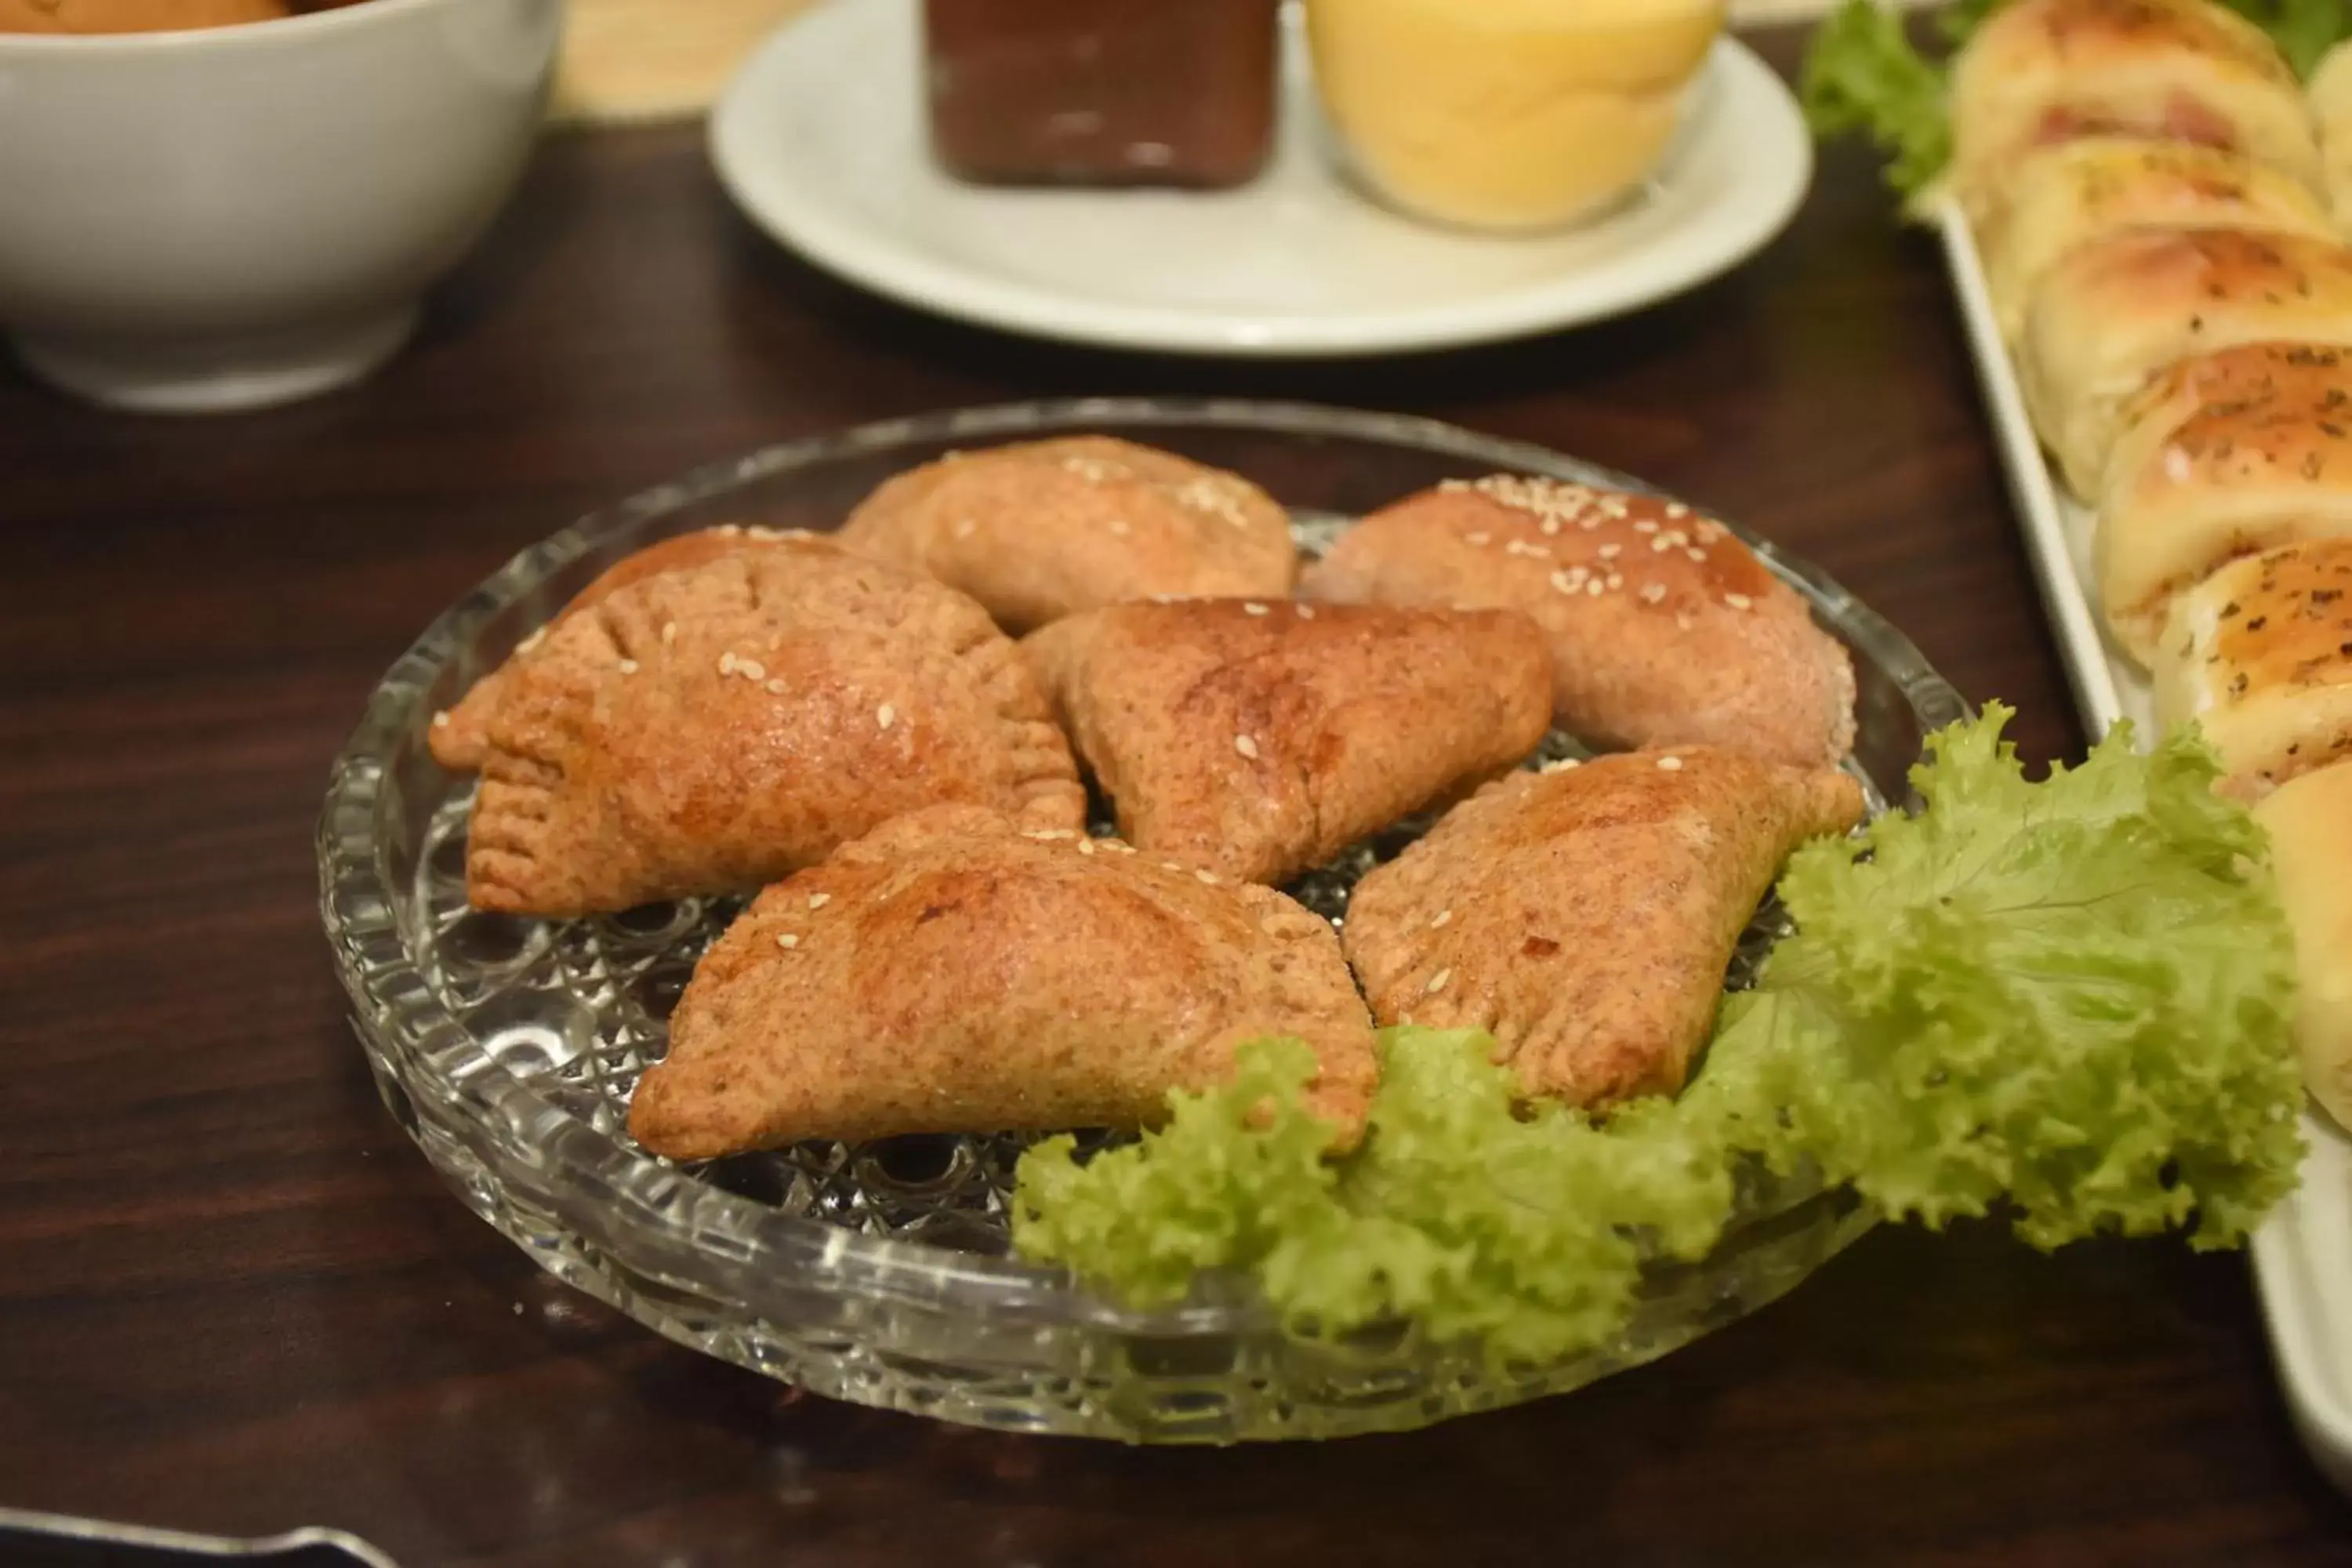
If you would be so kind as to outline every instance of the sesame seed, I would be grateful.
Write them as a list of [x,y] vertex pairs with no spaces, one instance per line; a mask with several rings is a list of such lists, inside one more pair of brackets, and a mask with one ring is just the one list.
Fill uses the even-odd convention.
[[1753,601],[1748,595],[1734,593],[1727,593],[1723,595],[1724,604],[1736,610],[1747,610],[1752,607]]
[[1690,509],[1685,505],[1677,502],[1669,504],[1664,509],[1666,516],[1671,519],[1679,519],[1689,515]]
[[1315,611],[1312,605],[1300,604],[1295,606],[1297,617],[1302,620],[1311,620],[1315,618]]
[[1582,580],[1566,571],[1557,571],[1551,574],[1549,581],[1555,590],[1563,594],[1574,594],[1580,590]]
[[1666,595],[1667,591],[1664,584],[1651,583],[1643,586],[1639,592],[1639,597],[1645,603],[1654,605],[1662,602]]
[[533,651],[544,641],[548,632],[548,626],[542,626],[536,628],[520,642],[517,648],[518,653],[527,654]]
[[1612,572],[1605,580],[1605,585],[1608,590],[1613,592],[1622,588],[1624,581],[1622,575]]
[[1693,618],[1688,614],[1678,612],[1675,616],[1675,625],[1679,631],[1687,632],[1693,629],[1695,624]]
[[1093,839],[1082,837],[1077,842],[1076,847],[1079,854],[1086,856],[1091,856],[1097,852]]
[[722,677],[732,675],[738,666],[736,657],[730,650],[722,652],[718,662],[718,670]]
[[1234,748],[1242,756],[1247,759],[1255,760],[1259,757],[1259,748],[1254,738],[1246,734],[1237,734],[1234,739]]
[[713,531],[723,537],[732,538],[740,536],[743,531],[742,525],[730,523],[718,526]]
[[823,909],[830,900],[832,896],[827,893],[820,892],[810,895],[807,900],[807,908],[813,911]]
[[451,722],[449,714],[446,710],[436,712],[433,717],[431,723],[433,728],[441,729],[446,728]]
[[884,703],[877,710],[876,718],[878,729],[884,731],[889,731],[896,722],[897,716],[895,709],[891,704]]
[[1539,771],[1543,773],[1548,774],[1573,770],[1580,765],[1581,760],[1577,758],[1570,757],[1552,760],[1543,764]]
[[1597,553],[1600,559],[1606,561],[1614,559],[1622,553],[1622,546],[1615,542],[1600,546]]
[[1040,841],[1055,841],[1074,838],[1077,835],[1071,830],[1060,829],[1028,830],[1024,836],[1031,839]]
[[1214,886],[1219,885],[1219,879],[1213,873],[1204,869],[1198,869],[1193,873],[1197,879],[1206,885]]
[[1485,546],[1491,542],[1492,535],[1485,531],[1476,531],[1465,535],[1465,542],[1474,546]]
[[1112,519],[1107,525],[1108,531],[1116,536],[1127,536],[1130,531],[1129,524],[1123,519]]
[[736,662],[736,670],[748,679],[757,683],[767,678],[764,665],[756,659],[740,658]]
[[1163,861],[1160,863],[1161,868],[1172,872],[1182,872],[1187,868],[1179,863],[1169,861]]
[[1433,930],[1441,929],[1451,921],[1453,911],[1448,909],[1440,911],[1432,921],[1429,929]]
[[1451,978],[1451,968],[1443,968],[1431,977],[1425,987],[1425,994],[1433,994],[1444,989]]
[[1673,548],[1672,542],[1663,537],[1652,539],[1651,547],[1654,553],[1662,553]]
[[1691,547],[1685,552],[1692,562],[1704,562],[1706,558],[1706,553],[1702,548]]
[[625,658],[617,660],[617,670],[624,676],[633,675],[637,672],[640,667],[636,660]]
[[1578,521],[1578,525],[1580,530],[1588,531],[1596,531],[1600,526],[1601,521],[1597,516],[1580,516]]
[[955,538],[963,539],[971,537],[976,530],[977,524],[975,520],[968,517],[958,520],[954,524],[952,531]]
[[1559,520],[1556,518],[1547,517],[1540,525],[1540,531],[1547,536],[1554,536],[1560,532],[1561,527]]
[[776,944],[782,950],[790,951],[797,948],[800,942],[799,936],[793,932],[780,933],[775,939]]
[[783,695],[787,689],[786,683],[780,678],[770,678],[764,683],[764,689],[772,695]]
[[1655,521],[1644,519],[1635,521],[1633,526],[1635,531],[1642,534],[1655,534],[1658,531],[1659,525]]
[[666,647],[673,646],[676,640],[677,628],[675,621],[668,621],[662,626],[660,636],[662,644]]
[[1262,603],[1253,602],[1245,602],[1243,606],[1244,613],[1252,616],[1264,616],[1269,614],[1269,607]]
[[1601,579],[1594,578],[1585,582],[1584,590],[1588,596],[1600,596],[1605,591]]
[[752,525],[747,527],[744,531],[746,536],[756,541],[764,542],[778,542],[788,536],[784,531],[772,527],[761,525]]
[[1671,772],[1680,771],[1684,767],[1683,760],[1677,756],[1668,755],[1658,758],[1656,764],[1660,770]]

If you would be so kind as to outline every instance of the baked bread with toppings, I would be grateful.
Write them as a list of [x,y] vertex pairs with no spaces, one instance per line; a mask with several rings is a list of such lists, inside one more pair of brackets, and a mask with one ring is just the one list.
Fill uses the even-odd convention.
[[669,1053],[635,1088],[629,1131],[648,1151],[691,1161],[815,1138],[857,1141],[911,1132],[1145,1126],[1163,1118],[1171,1089],[1205,1089],[1230,1079],[1236,1047],[1265,1037],[1294,1037],[1313,1049],[1320,1065],[1306,1103],[1333,1125],[1336,1144],[1356,1141],[1377,1077],[1372,1029],[1328,923],[1278,893],[1067,831],[1023,830],[1000,813],[947,806],[903,817],[764,892],[705,955],[672,1016]]
[[1846,649],[1812,622],[1808,605],[1721,524],[1675,501],[1538,479],[1499,476],[1427,489],[1365,517],[1303,574],[1302,595],[1320,602],[1519,610],[1544,629],[1552,660],[1555,721],[1583,739],[1602,746],[1694,744],[1730,746],[1788,763],[1831,763],[1845,755],[1854,737],[1854,675]]
[[1519,763],[1538,746],[1549,726],[1552,681],[1543,633],[1529,618],[1511,611],[1462,611],[1226,599],[1122,605],[1067,617],[1031,636],[1021,645],[1084,763],[1116,805],[1121,835],[1139,849],[1242,880],[1278,884],[1414,811],[1456,796]]

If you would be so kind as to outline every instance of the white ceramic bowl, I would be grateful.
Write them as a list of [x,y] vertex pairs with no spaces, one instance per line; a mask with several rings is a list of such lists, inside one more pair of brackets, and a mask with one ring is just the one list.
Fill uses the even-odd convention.
[[160,412],[226,411],[291,401],[362,378],[400,347],[415,325],[421,294],[468,250],[512,191],[536,139],[562,30],[562,0],[366,0],[356,5],[277,21],[201,31],[81,37],[0,35],[0,321],[28,366],[47,380],[102,405]]

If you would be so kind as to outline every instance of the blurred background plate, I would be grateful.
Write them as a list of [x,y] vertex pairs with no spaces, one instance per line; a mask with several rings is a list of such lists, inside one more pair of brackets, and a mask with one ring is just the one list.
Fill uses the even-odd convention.
[[918,8],[905,0],[835,0],[781,27],[739,72],[711,117],[710,150],[722,183],[751,218],[781,243],[845,279],[915,307],[1027,334],[1123,348],[1244,356],[1349,355],[1436,348],[1533,334],[1619,315],[1683,292],[1738,265],[1780,232],[1804,196],[1813,165],[1801,114],[1786,86],[1745,46],[1727,38],[1710,59],[1681,142],[1645,196],[1602,220],[1560,235],[1493,239],[1421,226],[1374,205],[1344,183],[1325,153],[1301,37],[1287,38],[1282,140],[1265,176],[1231,193],[976,188],[952,180],[931,163],[924,129]]

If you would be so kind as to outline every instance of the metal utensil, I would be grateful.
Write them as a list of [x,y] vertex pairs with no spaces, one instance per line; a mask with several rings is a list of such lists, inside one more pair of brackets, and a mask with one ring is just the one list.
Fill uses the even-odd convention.
[[223,1562],[248,1563],[279,1568],[399,1568],[394,1560],[368,1542],[341,1531],[310,1526],[267,1538],[242,1539],[211,1536],[0,1507],[0,1561],[14,1568],[148,1568],[152,1565]]

